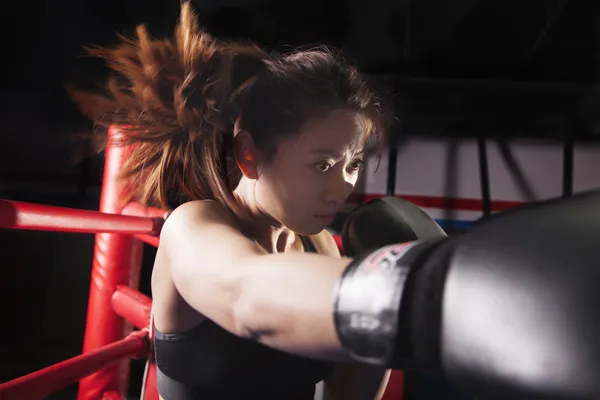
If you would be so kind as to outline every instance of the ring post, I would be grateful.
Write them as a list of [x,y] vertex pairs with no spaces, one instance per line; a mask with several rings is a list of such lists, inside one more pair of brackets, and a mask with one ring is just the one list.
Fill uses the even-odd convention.
[[[118,286],[123,285],[137,290],[139,286],[143,247],[142,242],[130,235],[111,233],[100,233],[96,235],[83,348],[83,353],[89,352],[122,339],[132,331],[132,325],[114,312],[111,303],[111,299]],[[119,174],[131,150],[131,146],[115,145],[113,141],[122,137],[122,133],[116,126],[110,126],[108,133],[108,143],[105,155],[105,162],[99,212],[120,214],[128,189],[119,180]],[[100,400],[104,392],[117,391],[125,397],[128,387],[130,360],[124,359],[81,380],[79,385],[78,400]]]

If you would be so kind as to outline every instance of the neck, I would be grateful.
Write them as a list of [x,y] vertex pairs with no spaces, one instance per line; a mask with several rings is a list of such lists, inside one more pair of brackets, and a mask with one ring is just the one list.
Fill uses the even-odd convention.
[[298,247],[298,239],[296,234],[280,223],[262,209],[256,200],[255,195],[255,181],[242,177],[239,184],[234,191],[234,195],[240,205],[240,210],[236,213],[241,225],[243,233],[255,241],[269,253],[280,253],[292,250]]

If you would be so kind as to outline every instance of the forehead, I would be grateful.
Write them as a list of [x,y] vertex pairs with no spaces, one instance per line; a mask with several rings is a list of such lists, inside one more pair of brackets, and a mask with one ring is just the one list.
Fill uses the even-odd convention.
[[294,140],[295,146],[298,150],[303,150],[310,151],[316,148],[325,149],[330,149],[338,153],[357,152],[363,149],[365,142],[365,131],[364,124],[361,117],[356,113],[342,110],[332,112],[322,117],[309,120],[304,124],[299,133],[297,140]]

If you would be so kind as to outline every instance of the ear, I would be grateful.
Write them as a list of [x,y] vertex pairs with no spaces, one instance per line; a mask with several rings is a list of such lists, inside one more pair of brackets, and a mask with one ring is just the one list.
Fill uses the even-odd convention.
[[245,176],[250,179],[258,179],[258,170],[257,166],[258,152],[254,145],[251,135],[246,131],[239,131],[234,138],[234,151],[237,165]]

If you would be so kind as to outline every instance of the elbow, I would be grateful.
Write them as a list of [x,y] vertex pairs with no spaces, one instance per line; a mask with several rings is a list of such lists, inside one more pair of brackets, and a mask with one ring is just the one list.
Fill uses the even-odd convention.
[[233,305],[232,315],[234,330],[234,334],[240,337],[263,343],[277,334],[277,330],[275,326],[269,322],[269,318],[270,312],[265,305],[257,296],[253,296],[242,292],[237,298]]

